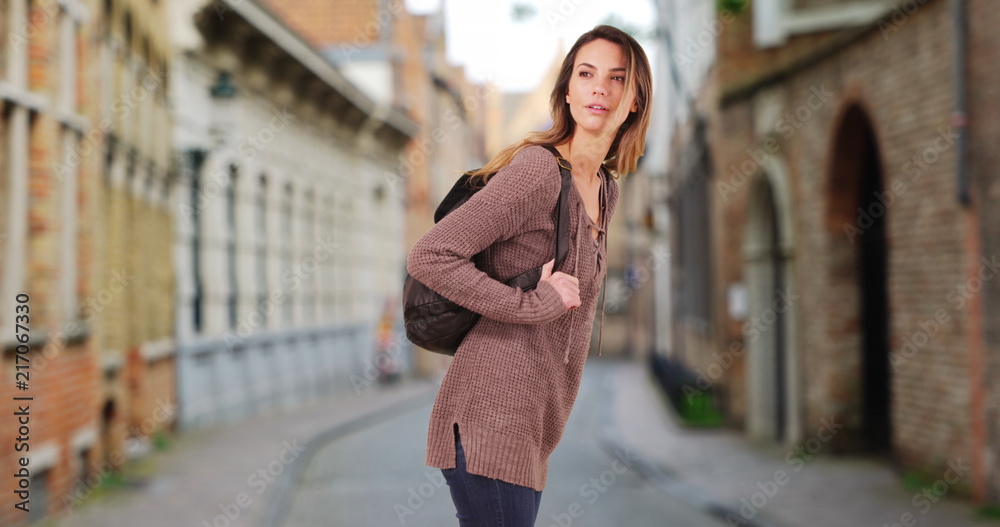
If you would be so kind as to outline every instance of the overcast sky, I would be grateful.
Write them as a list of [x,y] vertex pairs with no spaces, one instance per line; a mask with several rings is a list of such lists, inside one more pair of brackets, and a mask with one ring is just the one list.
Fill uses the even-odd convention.
[[[559,38],[564,39],[565,52],[578,37],[613,13],[627,23],[647,31],[652,27],[653,7],[651,0],[516,0],[406,0],[406,6],[412,13],[423,14],[437,10],[444,2],[448,45],[448,58],[451,63],[465,65],[467,74],[474,82],[494,81],[503,92],[532,90],[556,58]],[[535,7],[535,14],[525,21],[515,22],[511,14],[516,3]],[[655,51],[647,41],[640,40],[653,63]]]

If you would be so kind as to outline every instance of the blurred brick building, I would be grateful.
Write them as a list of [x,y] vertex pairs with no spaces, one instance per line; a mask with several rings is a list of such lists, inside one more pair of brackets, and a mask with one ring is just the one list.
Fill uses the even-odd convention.
[[1000,372],[1000,291],[996,266],[1000,188],[996,173],[999,126],[997,9],[985,0],[930,0],[891,4],[802,0],[788,3],[757,0],[740,14],[720,17],[717,60],[710,85],[695,103],[699,116],[674,139],[671,183],[676,229],[674,349],[699,375],[698,386],[718,388],[732,425],[743,426],[754,440],[796,444],[817,435],[825,418],[845,425],[822,447],[830,452],[870,453],[886,457],[903,472],[917,471],[938,480],[953,459],[971,461],[972,469],[960,486],[978,499],[1000,500],[1000,391],[988,381]]
[[[0,123],[0,270],[4,371],[0,395],[8,406],[13,395],[33,395],[30,405],[30,493],[27,514],[16,509],[15,479],[7,476],[0,485],[0,525],[22,525],[80,504],[117,467],[136,454],[136,447],[173,421],[173,368],[170,357],[172,278],[169,238],[171,227],[166,201],[170,149],[163,70],[168,56],[161,18],[162,5],[136,0],[42,2],[0,1],[0,97],[3,105]],[[14,301],[20,292],[29,294],[31,339],[29,391],[15,390]],[[8,449],[0,455],[0,470],[13,475],[21,454]],[[0,428],[17,430],[13,406],[0,413]]]
[[[105,460],[114,452],[130,453],[144,448],[156,434],[173,426],[176,416],[173,301],[174,293],[173,251],[169,242],[175,218],[169,206],[173,148],[170,132],[172,124],[168,98],[170,51],[166,28],[164,4],[133,0],[120,0],[94,5],[96,35],[93,60],[86,68],[99,104],[98,123],[108,123],[105,140],[94,154],[100,161],[101,184],[95,193],[99,247],[95,281],[101,289],[95,304],[95,335],[101,369],[100,409],[102,442],[111,450],[103,453]],[[117,298],[103,303],[108,294]]]

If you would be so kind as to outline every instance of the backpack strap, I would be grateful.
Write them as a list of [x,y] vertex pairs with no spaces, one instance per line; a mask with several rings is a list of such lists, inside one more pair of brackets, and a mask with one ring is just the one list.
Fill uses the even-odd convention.
[[568,255],[569,237],[569,196],[572,180],[571,165],[569,161],[562,157],[553,145],[542,145],[554,155],[560,168],[561,176],[561,187],[559,199],[557,203],[556,230],[556,256],[552,271],[555,272],[561,265]]

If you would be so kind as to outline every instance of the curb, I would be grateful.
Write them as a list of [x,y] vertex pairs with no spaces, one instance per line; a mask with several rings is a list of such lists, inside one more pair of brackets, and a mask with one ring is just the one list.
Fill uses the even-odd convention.
[[436,384],[429,384],[426,390],[430,393],[413,396],[395,402],[391,402],[382,407],[336,425],[319,433],[307,442],[303,451],[279,477],[276,483],[275,493],[268,502],[260,520],[256,522],[258,527],[281,527],[285,524],[295,498],[295,493],[312,458],[321,448],[342,437],[352,433],[378,424],[417,409],[433,401],[436,396],[438,387]]
[[[615,451],[630,450],[635,464],[643,476],[661,491],[684,502],[697,510],[727,522],[729,514],[739,519],[741,525],[751,527],[782,527],[758,517],[744,519],[738,510],[713,497],[673,474],[669,470],[665,470],[643,457],[637,449],[632,448],[622,440],[614,425],[613,417],[613,405],[614,397],[604,398],[603,408],[601,412],[601,430],[598,434],[598,442],[607,455],[615,458]],[[618,378],[613,374],[604,379],[607,393],[615,394],[614,387]],[[648,375],[648,370],[643,369]]]

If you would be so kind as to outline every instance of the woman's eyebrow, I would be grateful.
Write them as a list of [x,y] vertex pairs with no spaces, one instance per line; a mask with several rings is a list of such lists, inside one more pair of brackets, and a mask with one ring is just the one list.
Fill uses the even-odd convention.
[[[614,67],[616,68],[612,68],[608,71],[617,72],[622,72],[626,71],[626,68],[622,67]],[[591,64],[583,62],[578,65],[578,68],[586,66],[594,69],[598,69],[596,67]]]

